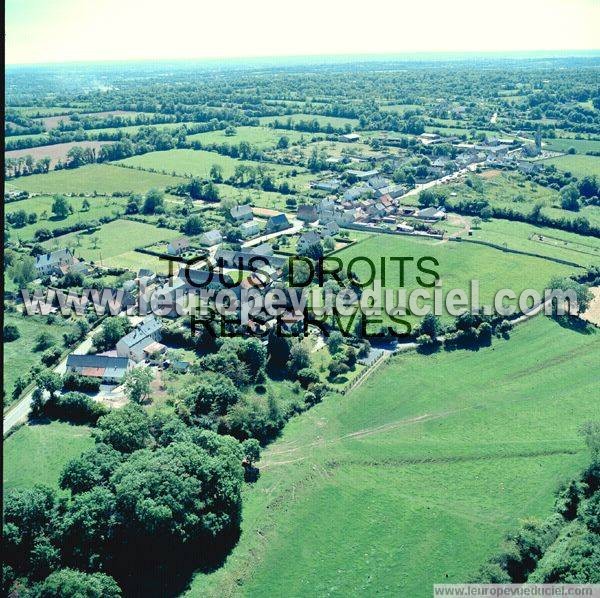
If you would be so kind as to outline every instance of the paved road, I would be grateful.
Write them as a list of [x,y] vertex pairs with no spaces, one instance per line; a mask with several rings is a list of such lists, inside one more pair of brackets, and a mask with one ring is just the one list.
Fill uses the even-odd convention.
[[[16,425],[27,418],[30,411],[33,392],[32,390],[16,403],[12,405],[4,416],[3,423],[3,435],[5,435]],[[92,344],[92,339],[93,333],[91,333],[75,348],[73,352],[79,354],[86,354],[89,350]],[[66,370],[66,364],[67,358],[65,357],[54,369],[55,372],[62,375]]]
[[298,233],[303,228],[304,224],[303,222],[293,217],[289,214],[286,214],[292,226],[292,227],[273,233],[263,235],[247,241],[242,244],[242,248],[246,248],[255,246],[280,236],[285,235],[290,235]]

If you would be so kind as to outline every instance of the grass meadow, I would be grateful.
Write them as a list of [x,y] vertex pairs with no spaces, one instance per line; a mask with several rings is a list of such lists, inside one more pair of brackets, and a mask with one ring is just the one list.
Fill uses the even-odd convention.
[[69,203],[73,209],[73,213],[63,219],[56,218],[52,213],[53,196],[37,195],[21,201],[12,202],[5,205],[5,210],[7,214],[13,213],[24,209],[28,214],[33,213],[37,214],[39,220],[34,224],[29,224],[21,228],[11,228],[11,237],[23,240],[32,240],[37,229],[46,228],[52,230],[68,226],[81,222],[87,223],[92,220],[96,220],[102,217],[111,216],[116,213],[123,214],[127,203],[127,198],[111,197],[91,197],[86,199],[90,205],[90,209],[84,210],[83,205],[85,198],[78,196],[68,198]]
[[33,175],[11,180],[8,187],[36,193],[47,194],[63,193],[110,194],[118,192],[127,192],[144,193],[153,188],[162,188],[180,183],[181,179],[171,176],[139,170],[128,169],[108,164],[92,164],[75,169],[54,171],[46,174]]
[[309,133],[303,133],[295,131],[288,131],[284,132],[268,127],[236,126],[236,134],[232,136],[226,135],[224,130],[211,131],[186,136],[188,142],[198,141],[204,144],[223,144],[236,145],[242,142],[248,142],[253,146],[262,149],[268,149],[275,148],[280,138],[284,136],[288,138],[291,144],[304,140],[309,141],[316,135]]
[[89,427],[55,421],[50,423],[23,426],[4,441],[4,469],[3,474],[4,492],[12,490],[30,487],[36,484],[44,484],[56,489],[59,475],[68,460],[77,456],[94,444]]
[[464,582],[488,557],[499,549],[503,536],[524,518],[549,516],[558,485],[578,473],[590,459],[577,430],[583,422],[595,417],[593,368],[600,355],[599,332],[584,333],[564,328],[542,316],[512,331],[510,340],[494,341],[493,346],[475,351],[443,352],[426,357],[415,353],[395,356],[347,396],[334,395],[288,424],[281,437],[265,451],[259,465],[262,475],[256,484],[245,489],[242,537],[222,568],[210,574],[197,574],[187,596],[227,596],[306,595],[325,596],[372,595],[431,596],[433,583]]
[[549,165],[553,164],[560,170],[571,172],[575,176],[579,178],[594,175],[600,177],[600,157],[595,156],[579,155],[565,155],[542,160],[542,163]]
[[[419,259],[426,256],[435,258],[440,265],[436,266],[430,261],[424,262],[424,267],[436,270],[440,277],[444,296],[450,289],[462,289],[470,296],[470,280],[479,280],[480,305],[493,305],[493,297],[498,290],[508,288],[517,293],[525,289],[543,290],[553,276],[564,276],[573,273],[577,268],[534,257],[509,253],[494,248],[462,242],[421,240],[397,235],[374,235],[336,253],[346,267],[353,258],[369,257],[376,266],[375,281],[382,280],[381,259],[386,259],[385,288],[397,290],[401,286],[399,265],[390,263],[389,257],[414,258],[405,265],[404,287],[408,292],[420,287],[416,277],[420,276],[428,285],[434,279],[431,275],[419,273],[416,264]],[[353,266],[353,271],[365,282],[370,276],[370,267],[362,260]],[[408,316],[409,321],[416,324],[420,318]]]

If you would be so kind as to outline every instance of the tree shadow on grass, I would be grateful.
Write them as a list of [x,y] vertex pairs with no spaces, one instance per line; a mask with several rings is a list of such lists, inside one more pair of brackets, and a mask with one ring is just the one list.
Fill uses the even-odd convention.
[[589,335],[594,333],[594,326],[578,317],[574,316],[564,315],[562,316],[553,316],[550,318],[562,328],[567,329],[582,334]]

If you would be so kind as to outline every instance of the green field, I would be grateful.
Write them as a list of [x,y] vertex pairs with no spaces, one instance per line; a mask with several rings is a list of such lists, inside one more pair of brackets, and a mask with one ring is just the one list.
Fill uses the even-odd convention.
[[253,146],[260,149],[270,149],[275,147],[282,136],[286,136],[292,144],[303,140],[310,141],[314,135],[310,133],[304,133],[293,131],[282,132],[268,127],[262,127],[242,126],[236,128],[236,134],[232,136],[226,135],[224,130],[213,131],[194,134],[187,137],[188,142],[198,141],[204,144],[223,144],[236,145],[242,142],[248,142]]
[[233,175],[236,167],[242,164],[253,167],[263,167],[278,179],[284,178],[286,174],[293,172],[301,172],[304,176],[289,177],[290,185],[304,185],[311,175],[303,170],[266,162],[242,161],[213,152],[198,150],[176,149],[167,151],[153,152],[125,159],[117,163],[163,173],[190,177],[194,176],[207,178],[213,165],[220,165],[223,170],[223,177],[227,178]]
[[108,164],[93,164],[70,170],[63,170],[55,171],[45,174],[33,175],[11,180],[8,186],[14,188],[42,194],[67,193],[92,193],[109,194],[120,192],[128,192],[143,193],[152,188],[162,188],[180,183],[181,179],[166,175],[123,168]]
[[91,208],[83,211],[82,206],[85,198],[77,196],[67,198],[73,209],[73,213],[63,219],[57,219],[52,213],[51,207],[53,202],[52,196],[40,196],[31,197],[25,200],[6,204],[5,209],[7,214],[21,210],[25,210],[29,214],[35,212],[38,216],[38,221],[34,224],[29,224],[21,228],[11,228],[11,239],[32,240],[36,230],[43,228],[51,230],[68,226],[81,222],[87,223],[92,220],[96,220],[102,217],[111,216],[116,213],[123,214],[127,202],[126,198],[108,197],[93,197],[87,198]]
[[287,595],[335,596],[368,595],[430,597],[433,583],[463,582],[492,554],[498,552],[503,536],[523,518],[549,516],[558,484],[576,474],[590,459],[577,430],[581,423],[598,415],[590,397],[595,394],[594,369],[600,355],[599,332],[585,334],[564,328],[542,316],[512,332],[512,338],[479,351],[443,352],[428,357],[413,353],[394,358],[348,396],[335,395],[289,423],[280,438],[266,450],[260,463],[260,480],[245,491],[242,537],[223,567],[210,575],[198,574],[191,584],[188,596],[242,596]]
[[569,139],[561,139],[557,138],[555,139],[548,139],[544,141],[545,145],[543,148],[558,151],[562,151],[566,152],[571,147],[575,148],[578,154],[584,154],[589,151],[600,151],[600,140]]
[[591,175],[600,176],[600,157],[583,155],[565,155],[557,157],[542,160],[542,163],[550,165],[551,164],[555,165],[558,169],[570,172],[575,176],[581,178]]
[[[558,191],[540,185],[532,181],[528,181],[521,175],[510,172],[499,172],[496,176],[489,178],[481,177],[483,188],[483,193],[479,193],[472,188],[464,184],[453,185],[449,186],[450,192],[457,192],[457,199],[487,200],[492,206],[508,208],[520,213],[529,214],[536,203],[543,204],[542,214],[555,219],[565,218],[571,220],[584,215],[592,225],[600,226],[600,208],[596,206],[590,206],[576,212],[561,209],[561,197]],[[451,203],[456,200],[450,198]]]
[[[543,290],[552,277],[568,275],[577,269],[546,260],[528,256],[506,253],[498,249],[462,242],[421,240],[403,236],[382,234],[372,236],[335,254],[346,267],[353,258],[366,256],[376,264],[376,281],[382,279],[380,263],[382,258],[387,259],[385,288],[398,289],[400,284],[399,265],[389,263],[389,257],[412,257],[413,261],[406,262],[404,285],[408,292],[420,287],[415,277],[419,274],[426,283],[432,282],[432,276],[420,274],[416,266],[417,260],[425,256],[431,256],[439,262],[439,266],[433,266],[430,260],[423,265],[436,269],[441,279],[443,295],[452,289],[462,289],[470,296],[470,280],[479,280],[480,305],[493,305],[493,296],[499,289],[511,288],[516,294],[525,289]],[[369,279],[370,269],[364,262],[359,262],[352,269],[363,280]],[[419,318],[407,317],[415,324]]]
[[321,127],[325,127],[329,124],[335,128],[340,128],[348,125],[353,128],[357,127],[359,123],[358,119],[317,115],[311,114],[299,113],[290,115],[274,116],[260,117],[259,121],[261,125],[269,124],[277,120],[281,123],[288,123],[289,119],[293,123],[300,121],[317,121]]
[[4,388],[6,395],[6,404],[11,401],[15,381],[19,376],[23,376],[28,380],[30,367],[40,362],[42,352],[34,352],[33,348],[36,343],[36,336],[42,332],[46,332],[53,336],[57,346],[62,347],[62,334],[70,329],[69,323],[59,317],[52,325],[47,323],[46,318],[39,316],[24,316],[19,313],[4,311],[4,324],[16,324],[21,336],[16,340],[11,342],[5,342],[3,346],[4,350]]
[[59,474],[68,460],[75,457],[93,445],[90,428],[61,422],[54,422],[47,424],[26,425],[16,431],[4,443],[4,470],[3,474],[4,492],[14,489],[31,487],[36,484],[43,484],[56,488]]
[[[126,267],[131,267],[130,254],[134,248],[145,246],[157,241],[172,239],[182,235],[177,231],[164,228],[158,228],[149,224],[126,220],[116,220],[103,225],[99,230],[92,232],[72,233],[44,242],[43,246],[50,250],[58,246],[72,248],[76,256],[105,266]],[[154,264],[158,259],[151,256],[139,254],[143,259],[143,264]],[[136,264],[134,269],[141,267]],[[97,240],[95,245],[93,239]]]

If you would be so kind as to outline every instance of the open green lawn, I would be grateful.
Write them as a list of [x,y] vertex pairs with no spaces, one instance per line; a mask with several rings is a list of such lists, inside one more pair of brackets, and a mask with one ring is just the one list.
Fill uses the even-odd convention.
[[260,125],[270,124],[276,120],[282,123],[287,124],[290,119],[293,124],[299,121],[317,121],[321,127],[326,127],[329,123],[332,127],[339,128],[344,127],[348,125],[353,128],[357,128],[359,123],[358,119],[318,115],[301,113],[297,114],[278,116],[259,117]]
[[255,189],[249,189],[235,187],[227,184],[217,184],[221,198],[230,198],[234,199],[240,203],[246,203],[245,199],[250,198],[252,206],[290,212],[296,211],[286,205],[286,199],[294,196],[279,194],[281,193],[271,192]]
[[[569,275],[578,269],[546,260],[528,256],[506,253],[498,249],[463,242],[422,240],[404,236],[380,234],[372,236],[336,253],[346,267],[354,257],[369,257],[376,266],[376,281],[382,279],[380,263],[382,258],[386,258],[386,278],[384,286],[390,289],[398,289],[400,284],[399,265],[390,262],[389,257],[410,257],[414,260],[406,262],[404,284],[408,292],[420,287],[415,277],[420,276],[427,284],[433,280],[432,276],[419,273],[416,264],[419,259],[426,256],[435,258],[440,266],[434,266],[431,261],[424,262],[424,267],[436,269],[441,279],[443,297],[450,289],[462,289],[470,296],[470,280],[479,280],[480,305],[493,305],[494,294],[501,289],[511,288],[516,294],[525,289],[543,290],[553,276]],[[368,280],[371,268],[362,260],[353,266],[353,271],[363,280]],[[413,316],[406,318],[414,324],[420,319]]]
[[558,169],[571,172],[575,177],[582,178],[591,175],[600,176],[600,157],[583,155],[565,155],[557,157],[542,160],[542,163],[555,165]]
[[463,583],[490,555],[498,552],[503,536],[525,517],[550,515],[557,485],[577,474],[590,459],[577,431],[582,422],[598,416],[593,370],[600,356],[600,333],[585,334],[564,328],[542,316],[511,332],[513,338],[476,351],[443,352],[428,357],[413,353],[395,357],[348,396],[333,395],[306,413],[291,420],[280,438],[266,450],[260,463],[261,476],[256,484],[245,489],[241,539],[221,569],[211,574],[197,574],[191,585],[188,596],[335,596],[364,595],[431,597],[433,583]]
[[[294,168],[266,162],[244,161],[236,159],[213,152],[201,150],[176,149],[167,151],[153,152],[129,158],[118,162],[125,165],[137,167],[147,170],[168,174],[186,176],[208,177],[211,167],[216,164],[221,166],[224,178],[228,178],[234,174],[236,167],[242,164],[253,167],[263,167],[275,177],[277,181],[287,180],[290,185],[299,189],[305,189],[312,175],[301,168]],[[299,174],[295,176],[291,176],[295,173]]]
[[57,488],[58,477],[64,466],[69,459],[76,457],[94,444],[91,435],[91,431],[89,427],[55,421],[47,424],[26,425],[16,431],[4,443],[4,470],[3,474],[4,492],[14,489],[28,488],[36,484],[43,484]]
[[34,213],[38,215],[38,221],[34,224],[29,224],[21,228],[10,227],[11,239],[32,240],[36,230],[43,228],[51,230],[68,226],[81,222],[85,223],[107,216],[111,216],[116,213],[123,214],[127,202],[127,198],[109,197],[91,197],[86,199],[90,205],[89,209],[83,210],[84,197],[75,196],[67,199],[73,209],[73,213],[63,219],[59,219],[54,216],[51,209],[53,201],[52,196],[43,195],[31,197],[25,200],[6,204],[4,209],[7,214],[23,210],[29,214]]
[[67,193],[92,193],[109,194],[120,192],[130,192],[143,193],[152,188],[162,188],[180,183],[181,179],[171,176],[132,169],[128,169],[108,164],[94,164],[75,169],[54,171],[46,174],[32,175],[12,180],[8,183],[9,187],[42,194]]
[[286,136],[291,144],[304,140],[309,141],[315,136],[310,133],[303,133],[295,131],[288,131],[284,132],[268,127],[262,127],[242,126],[236,128],[236,134],[232,136],[226,135],[224,130],[213,131],[194,134],[187,137],[188,142],[198,141],[204,144],[223,144],[236,145],[242,142],[248,142],[254,147],[261,149],[270,149],[276,147],[281,137]]
[[[54,249],[56,246],[72,248],[76,256],[105,266],[130,267],[130,252],[136,248],[145,246],[157,241],[172,239],[182,235],[177,231],[164,228],[158,228],[152,225],[128,220],[116,220],[101,226],[99,230],[93,232],[73,233],[44,242],[43,246],[50,250]],[[152,268],[158,258],[152,256],[139,254],[143,259],[144,267]],[[136,263],[134,269],[141,267]]]
[[20,313],[4,311],[4,325],[11,324],[16,325],[20,333],[20,337],[16,340],[11,342],[4,342],[4,388],[6,395],[5,404],[10,403],[15,381],[19,376],[23,376],[26,380],[30,381],[29,371],[32,366],[40,363],[42,352],[33,350],[38,334],[46,332],[53,336],[57,346],[62,347],[63,343],[62,334],[70,329],[70,325],[61,318],[57,318],[53,324],[48,324],[46,318],[39,316],[25,316]]

